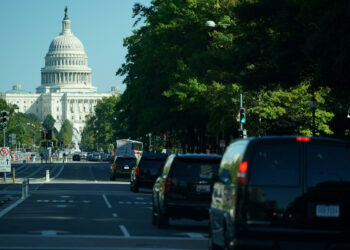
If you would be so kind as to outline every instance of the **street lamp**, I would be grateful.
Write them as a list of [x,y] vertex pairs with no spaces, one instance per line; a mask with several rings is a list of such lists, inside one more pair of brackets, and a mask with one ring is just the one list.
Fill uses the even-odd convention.
[[309,101],[310,108],[312,109],[312,135],[315,136],[315,111],[317,107],[317,101],[315,99],[315,95],[313,94],[312,100]]
[[217,26],[229,26],[232,24],[217,24],[213,21],[211,20],[209,20],[205,22],[205,26],[207,27],[214,28]]

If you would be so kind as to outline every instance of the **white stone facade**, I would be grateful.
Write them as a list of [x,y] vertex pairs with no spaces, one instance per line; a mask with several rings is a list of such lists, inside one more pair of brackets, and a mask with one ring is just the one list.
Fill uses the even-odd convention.
[[81,139],[81,133],[85,125],[86,116],[94,114],[94,110],[98,100],[104,97],[108,97],[114,94],[118,94],[114,86],[110,93],[97,93],[96,88],[92,86],[92,70],[88,66],[88,58],[84,50],[83,45],[79,39],[73,35],[70,29],[70,21],[67,15],[67,9],[65,9],[65,16],[62,22],[62,32],[56,37],[52,41],[45,59],[45,67],[41,69],[41,84],[36,90],[37,93],[30,93],[22,90],[20,85],[15,85],[12,90],[4,93],[0,93],[0,98],[4,99],[8,104],[16,104],[19,108],[19,112],[36,114],[42,122],[49,113],[56,120],[55,127],[59,131],[65,119],[69,120],[73,126],[74,134],[73,142],[79,143]]

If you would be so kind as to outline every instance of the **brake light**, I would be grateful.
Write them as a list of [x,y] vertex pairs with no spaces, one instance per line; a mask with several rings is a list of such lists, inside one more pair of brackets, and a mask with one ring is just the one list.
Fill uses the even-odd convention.
[[116,163],[114,163],[113,167],[115,170],[117,166]]
[[310,137],[297,137],[296,140],[299,141],[307,142],[310,141]]
[[140,173],[140,168],[138,166],[136,169],[136,175],[138,176]]
[[164,192],[170,192],[170,190],[171,178],[169,177],[168,176],[165,180],[165,185]]
[[241,162],[239,166],[239,172],[238,170],[236,181],[237,185],[246,185],[247,179],[247,175],[246,175],[248,167],[248,162],[246,161],[242,162]]

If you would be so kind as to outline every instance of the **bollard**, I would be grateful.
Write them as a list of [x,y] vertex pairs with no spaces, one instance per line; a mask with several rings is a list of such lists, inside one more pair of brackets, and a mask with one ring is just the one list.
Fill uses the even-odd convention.
[[29,178],[27,178],[26,181],[26,189],[25,187],[26,198],[29,194]]
[[22,198],[26,198],[27,197],[29,192],[28,193],[29,185],[29,180],[28,178],[25,180],[23,180],[22,185]]
[[14,182],[15,184],[15,168],[13,168],[12,173],[13,184]]
[[48,170],[46,170],[46,182],[49,182],[50,180],[50,171]]

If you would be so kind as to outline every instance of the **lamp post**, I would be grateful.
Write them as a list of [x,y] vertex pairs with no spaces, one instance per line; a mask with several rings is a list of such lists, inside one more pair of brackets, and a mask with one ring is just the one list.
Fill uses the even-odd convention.
[[312,98],[309,102],[310,107],[312,110],[312,135],[315,136],[315,113],[317,106],[317,101],[315,99],[315,94],[314,92]]

